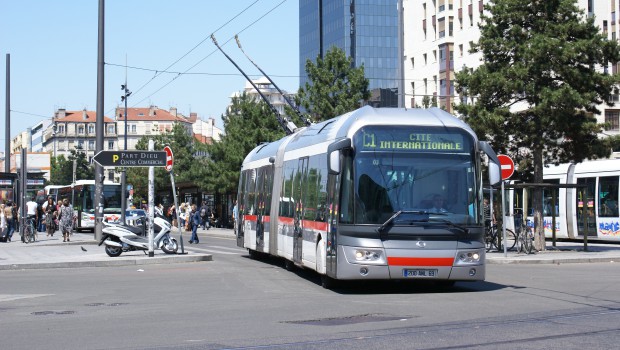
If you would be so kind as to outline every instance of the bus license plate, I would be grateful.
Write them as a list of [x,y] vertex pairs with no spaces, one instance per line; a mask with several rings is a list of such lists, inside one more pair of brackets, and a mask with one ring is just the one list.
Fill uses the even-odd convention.
[[438,270],[436,269],[404,269],[403,272],[404,277],[423,278],[434,278],[438,276]]

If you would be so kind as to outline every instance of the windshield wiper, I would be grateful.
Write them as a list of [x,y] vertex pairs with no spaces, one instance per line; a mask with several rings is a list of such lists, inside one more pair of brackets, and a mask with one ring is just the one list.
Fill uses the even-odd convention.
[[448,226],[458,229],[464,233],[467,234],[469,233],[469,229],[465,227],[454,223],[448,220],[432,218],[433,219],[429,219],[429,222],[435,222],[445,224]]
[[420,219],[415,219],[411,221],[418,222],[427,222],[428,220],[428,211],[418,210],[398,210],[400,211],[394,213],[391,217],[380,226],[376,229],[378,233],[382,233],[388,225],[390,225],[396,218],[402,214],[410,214],[425,215]]
[[382,233],[396,218],[402,214],[415,214],[423,216],[420,218],[408,220],[413,223],[431,224],[435,223],[444,224],[450,227],[456,228],[465,234],[469,234],[469,229],[463,226],[454,223],[448,220],[444,219],[433,218],[429,218],[429,214],[436,215],[443,215],[440,213],[429,213],[428,211],[418,210],[406,211],[408,210],[400,210],[392,215],[387,221],[377,228],[377,233]]

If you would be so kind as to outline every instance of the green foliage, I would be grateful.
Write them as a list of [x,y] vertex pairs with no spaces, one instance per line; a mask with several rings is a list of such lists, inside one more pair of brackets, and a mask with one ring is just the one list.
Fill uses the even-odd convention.
[[241,165],[247,154],[260,143],[274,141],[286,136],[270,109],[263,101],[258,102],[245,93],[239,97],[233,98],[231,107],[222,118],[226,132],[220,141],[207,146],[209,157],[207,161],[205,180],[202,184],[205,189],[212,192],[236,192],[238,184]]
[[[184,182],[189,182],[198,183],[205,177],[206,157],[206,149],[205,145],[195,140],[190,129],[180,123],[175,123],[173,127],[170,131],[158,135],[142,137],[135,147],[140,150],[147,150],[149,138],[154,140],[154,150],[163,150],[164,146],[169,145],[174,154],[174,162],[173,171],[175,175],[175,182],[177,185]],[[134,185],[135,201],[147,198],[148,192],[148,167],[128,167],[126,171],[127,179],[127,183]],[[155,187],[156,191],[167,189],[172,191],[169,173],[162,167],[155,167]]]
[[300,87],[296,99],[297,104],[302,106],[311,114],[313,121],[317,122],[330,119],[360,107],[360,102],[367,100],[371,96],[368,88],[369,82],[364,75],[364,67],[353,68],[352,58],[346,56],[342,49],[333,46],[326,54],[324,59],[317,57],[316,64],[307,59],[306,66],[306,72],[311,83],[306,83],[304,87]]
[[[558,163],[571,161],[579,162],[587,158],[607,157],[617,141],[597,138],[603,127],[594,116],[601,113],[597,106],[607,101],[620,81],[619,76],[603,73],[601,68],[620,61],[620,50],[617,42],[608,40],[594,24],[593,18],[587,18],[573,0],[530,1],[514,0],[497,0],[484,6],[492,16],[482,18],[480,39],[472,48],[472,52],[481,52],[484,64],[475,69],[465,68],[456,75],[456,89],[464,97],[473,98],[473,104],[455,106],[481,139],[488,139],[497,152],[511,155],[518,165],[522,180],[542,184],[544,164]],[[543,205],[542,191],[539,187],[532,192],[536,249],[545,250],[542,209]]]
[[593,23],[593,18],[586,18],[572,0],[538,1],[524,3],[520,0],[497,0],[491,5],[485,5],[492,17],[482,17],[480,41],[473,46],[472,52],[482,52],[484,64],[475,69],[467,68],[457,74],[457,91],[465,96],[474,97],[474,104],[456,106],[481,139],[489,140],[497,152],[511,154],[517,162],[531,157],[534,169],[540,169],[540,175],[535,170],[534,178],[542,181],[542,164],[566,162],[608,156],[612,145],[608,141],[597,138],[597,133],[602,131],[602,125],[598,124],[594,115],[600,113],[596,106],[606,101],[619,81],[618,76],[601,73],[599,67],[620,61],[620,54],[617,41],[608,41]]
[[75,180],[90,179],[94,179],[94,166],[88,163],[88,162],[85,152],[71,150],[67,159],[66,160],[63,154],[56,157],[51,157],[51,171],[49,184],[56,185],[70,185],[73,181],[73,164],[75,159],[76,165]]

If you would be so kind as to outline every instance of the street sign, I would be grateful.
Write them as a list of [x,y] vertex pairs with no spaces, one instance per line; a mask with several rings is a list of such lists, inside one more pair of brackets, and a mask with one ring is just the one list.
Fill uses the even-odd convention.
[[101,166],[131,167],[166,166],[166,152],[160,151],[99,151],[92,159]]
[[173,153],[170,147],[169,146],[165,146],[164,149],[165,154],[166,152],[166,161],[165,168],[169,173],[172,169],[174,161],[173,154]]
[[498,158],[500,162],[501,168],[501,172],[502,180],[506,180],[510,178],[513,174],[515,169],[513,160],[508,156],[504,155],[498,155]]

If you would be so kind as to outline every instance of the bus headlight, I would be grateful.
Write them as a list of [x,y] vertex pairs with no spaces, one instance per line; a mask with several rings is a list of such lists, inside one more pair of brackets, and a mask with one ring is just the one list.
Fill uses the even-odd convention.
[[484,260],[484,248],[479,250],[467,250],[457,251],[455,262],[455,266],[462,265],[480,265]]
[[374,248],[345,247],[344,248],[345,254],[347,259],[350,263],[359,264],[370,264],[377,265],[386,264],[385,254],[382,249]]

